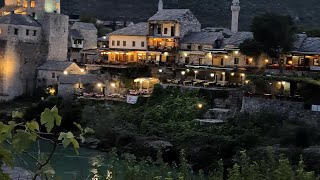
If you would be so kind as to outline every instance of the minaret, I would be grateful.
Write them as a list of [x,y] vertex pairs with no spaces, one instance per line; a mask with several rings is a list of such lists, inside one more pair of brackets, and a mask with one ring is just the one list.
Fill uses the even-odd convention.
[[236,32],[238,31],[239,19],[240,8],[240,4],[239,0],[233,0],[231,8],[232,14],[231,30],[232,32]]
[[163,10],[163,1],[161,0],[159,0],[158,7],[158,12]]

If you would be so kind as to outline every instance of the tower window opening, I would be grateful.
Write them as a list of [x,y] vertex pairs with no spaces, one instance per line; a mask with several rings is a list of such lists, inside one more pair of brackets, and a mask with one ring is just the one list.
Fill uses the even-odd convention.
[[28,2],[26,1],[23,2],[23,7],[26,8],[28,7]]
[[31,8],[35,8],[36,6],[36,2],[33,0],[32,2],[31,0],[30,6]]
[[18,35],[19,31],[19,29],[15,28],[14,31],[14,35]]
[[56,5],[56,11],[59,11],[60,7],[60,3],[57,2]]

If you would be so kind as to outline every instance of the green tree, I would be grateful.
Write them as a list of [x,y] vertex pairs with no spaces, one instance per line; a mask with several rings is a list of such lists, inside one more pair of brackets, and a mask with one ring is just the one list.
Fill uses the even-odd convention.
[[292,50],[294,45],[294,42],[296,38],[296,31],[297,29],[291,17],[289,16],[285,16],[272,13],[265,13],[254,18],[251,27],[253,33],[254,39],[246,41],[240,45],[241,52],[247,55],[252,55],[256,56],[258,54],[264,53],[271,57],[277,58],[280,65],[281,65],[280,70],[282,69],[283,62],[280,61],[280,54],[288,52]]
[[286,16],[270,13],[265,13],[254,18],[251,27],[253,33],[254,39],[262,45],[264,50],[268,55],[272,56],[276,55],[281,52],[287,52],[292,50],[295,39],[296,27],[291,17],[290,16]]
[[[34,120],[23,122],[24,114],[19,112],[12,112],[12,120],[7,123],[0,122],[0,165],[14,166],[13,162],[13,158],[16,157],[20,159],[29,167],[31,167],[19,156],[23,153],[32,158],[35,162],[36,168],[33,172],[34,174],[33,179],[37,179],[37,177],[41,177],[43,179],[50,179],[54,177],[55,173],[54,169],[50,166],[50,162],[55,152],[57,146],[61,143],[65,148],[72,145],[78,154],[79,144],[77,138],[84,142],[84,135],[88,133],[92,133],[92,130],[88,128],[82,129],[81,125],[76,124],[80,131],[79,136],[76,137],[72,132],[60,132],[56,130],[61,124],[62,119],[57,108],[55,106],[51,109],[46,108],[41,114],[40,123]],[[52,145],[52,151],[48,154],[42,153],[39,148],[38,153],[37,157],[27,152],[28,147],[39,140],[49,141]],[[0,167],[0,179],[8,179],[9,177],[3,173]]]

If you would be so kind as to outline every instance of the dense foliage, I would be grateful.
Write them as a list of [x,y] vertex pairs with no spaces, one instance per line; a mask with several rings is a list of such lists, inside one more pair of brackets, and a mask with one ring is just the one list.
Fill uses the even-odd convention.
[[252,161],[249,156],[247,156],[246,151],[241,151],[239,161],[230,168],[225,170],[222,160],[217,162],[217,168],[206,175],[200,170],[197,172],[193,172],[190,165],[185,157],[184,151],[180,151],[180,161],[179,165],[170,166],[163,161],[160,153],[158,154],[158,158],[156,162],[149,159],[138,161],[135,156],[128,154],[122,154],[122,164],[119,163],[119,157],[114,149],[110,152],[111,160],[109,164],[108,163],[107,173],[102,173],[106,169],[101,169],[100,175],[96,174],[93,177],[100,178],[105,178],[109,180],[116,180],[120,179],[133,180],[147,180],[151,179],[164,180],[190,180],[194,179],[205,180],[316,180],[317,178],[314,172],[309,172],[305,170],[305,166],[302,157],[300,159],[297,167],[294,167],[290,164],[289,160],[282,155],[276,156],[272,148],[268,147],[266,156],[262,157],[261,161]]
[[[270,146],[276,146],[275,150],[281,149],[286,151],[280,151],[287,155],[293,163],[298,163],[298,157],[302,154],[303,148],[315,145],[319,142],[319,133],[315,129],[304,124],[286,120],[287,116],[268,112],[260,113],[252,115],[244,114],[239,114],[230,119],[228,123],[218,125],[202,124],[193,120],[204,114],[207,108],[212,107],[205,96],[201,96],[198,92],[181,92],[177,89],[163,89],[160,87],[156,87],[155,92],[148,101],[141,100],[138,104],[134,105],[112,104],[114,105],[98,105],[98,104],[86,106],[83,112],[82,120],[81,124],[86,124],[94,128],[105,149],[116,147],[121,150],[137,154],[140,156],[147,156],[152,155],[137,148],[136,142],[139,137],[144,137],[163,140],[172,143],[177,151],[184,149],[187,157],[194,170],[202,169],[207,173],[216,166],[216,162],[223,158],[225,166],[230,167],[234,162],[234,158],[238,152],[244,149],[248,149],[248,154],[259,160],[263,153],[259,148]],[[164,158],[169,161],[177,161],[176,155]],[[202,103],[206,105],[201,109],[197,108],[197,103]]]

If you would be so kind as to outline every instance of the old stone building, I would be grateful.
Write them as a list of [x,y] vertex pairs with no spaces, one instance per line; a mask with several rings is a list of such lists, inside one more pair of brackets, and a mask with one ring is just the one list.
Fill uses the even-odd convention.
[[48,61],[41,65],[38,69],[37,67],[38,72],[37,76],[38,80],[38,85],[42,86],[43,87],[54,86],[59,84],[59,79],[62,77],[66,77],[70,75],[79,74],[85,74],[85,73],[84,69],[81,69],[77,64],[73,62],[63,61]]
[[68,50],[69,54],[69,59],[72,61],[82,63],[87,63],[87,61],[95,61],[97,56],[98,55],[96,51],[97,49],[98,31],[94,24],[90,23],[79,22],[75,22],[71,27],[70,29],[69,40],[69,46]]
[[222,33],[218,32],[194,32],[189,34],[181,41],[180,54],[180,58],[178,62],[179,64],[183,65],[187,64],[198,65],[211,65],[213,66],[220,63],[220,58],[214,58],[210,50],[217,49],[221,49],[223,45],[224,37]]
[[79,22],[76,22],[72,25],[71,29],[77,30],[84,39],[83,49],[85,50],[96,49],[97,49],[97,45],[98,33],[97,29],[94,24],[90,23]]
[[108,52],[109,56],[109,61],[138,62],[152,62],[157,64],[164,63],[175,63],[178,59],[179,55],[180,41],[191,32],[200,32],[201,28],[201,24],[189,9],[163,9],[163,2],[159,2],[158,12],[150,18],[147,23],[139,23],[111,33],[109,35],[109,45],[110,51]]
[[147,54],[147,46],[148,24],[143,22],[144,23],[141,23],[135,24],[109,34],[109,46],[108,59],[109,61],[132,62],[137,62],[141,61],[146,60]]
[[0,9],[1,16],[0,20],[0,101],[6,101],[22,95],[34,95],[37,84],[37,68],[49,60],[56,61],[66,61],[67,59],[68,16],[60,14],[60,0],[6,0],[4,7]]

